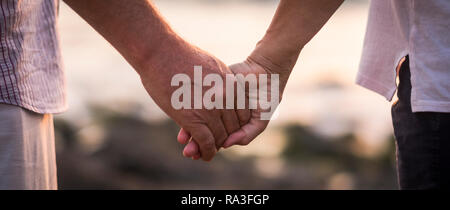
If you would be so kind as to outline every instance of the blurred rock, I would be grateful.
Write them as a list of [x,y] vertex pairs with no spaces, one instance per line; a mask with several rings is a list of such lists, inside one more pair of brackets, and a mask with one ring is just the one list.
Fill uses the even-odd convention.
[[[362,158],[353,152],[355,140],[351,134],[332,140],[326,140],[300,125],[291,125],[281,128],[287,137],[287,144],[281,156],[266,158],[247,156],[228,158],[220,152],[212,162],[193,161],[182,156],[182,147],[176,140],[178,126],[171,121],[149,122],[132,114],[118,112],[102,107],[90,107],[94,120],[88,125],[78,127],[65,119],[55,119],[55,126],[59,185],[59,189],[313,189],[342,188],[371,189],[375,188],[392,189],[396,187],[392,152],[386,152],[372,159]],[[385,151],[394,151],[391,146]]]

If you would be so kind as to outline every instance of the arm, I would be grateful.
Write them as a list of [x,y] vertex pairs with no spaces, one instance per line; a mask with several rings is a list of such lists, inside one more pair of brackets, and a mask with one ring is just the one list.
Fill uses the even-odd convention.
[[275,15],[265,35],[258,44],[256,48],[249,57],[249,59],[270,70],[280,74],[289,74],[296,62],[301,50],[318,32],[338,8],[342,4],[343,0],[281,0]]
[[[338,8],[342,4],[343,0],[281,0],[274,17],[265,35],[245,62],[231,66],[230,69],[235,73],[241,73],[245,74],[252,73],[258,74],[262,73],[273,74],[279,74],[280,81],[279,94],[281,100],[282,94],[287,83],[290,74],[302,49],[318,32]],[[235,144],[242,145],[246,145],[249,143],[265,129],[269,120],[259,120],[260,110],[252,110],[252,116],[249,123],[244,126],[224,143],[224,147],[228,147]]]
[[161,69],[153,68],[149,68],[150,64],[162,63],[175,51],[179,51],[179,53],[188,53],[185,49],[191,47],[172,30],[152,4],[146,0],[135,0],[131,1],[123,0],[64,0],[67,4],[85,20],[98,32],[119,51],[124,58],[132,65],[139,74],[146,72],[151,72],[157,75]]
[[194,65],[201,65],[203,69],[203,75],[214,73],[223,76],[231,71],[219,60],[205,52],[191,45],[178,36],[163,19],[153,5],[147,0],[64,0],[67,4],[83,18],[121,53],[124,58],[131,64],[138,73],[146,90],[154,100],[163,110],[192,136],[200,146],[200,151],[204,160],[211,160],[217,150],[223,143],[230,133],[238,129],[246,119],[238,118],[234,110],[176,109],[171,105],[171,95],[177,88],[171,86],[171,80],[175,74],[183,73],[192,78],[194,73],[193,69]]

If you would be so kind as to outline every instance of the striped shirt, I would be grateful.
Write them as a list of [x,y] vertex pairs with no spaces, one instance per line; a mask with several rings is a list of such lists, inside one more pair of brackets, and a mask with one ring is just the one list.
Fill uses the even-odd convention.
[[57,113],[66,110],[65,89],[65,81],[62,66],[57,27],[56,27],[59,4],[59,0],[0,0],[0,77],[0,103],[16,105],[38,113]]

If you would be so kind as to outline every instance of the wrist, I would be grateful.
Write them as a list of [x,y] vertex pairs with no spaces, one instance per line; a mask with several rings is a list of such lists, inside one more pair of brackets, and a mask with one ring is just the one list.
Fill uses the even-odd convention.
[[284,58],[284,59],[280,58],[277,56],[273,56],[276,52],[273,47],[269,47],[266,43],[259,42],[257,46],[253,52],[248,56],[247,60],[250,64],[257,65],[264,69],[268,74],[278,74],[280,79],[281,84],[285,84],[292,70],[295,63],[290,62],[289,59]]
[[181,38],[175,34],[166,34],[168,35],[161,36],[161,38],[155,41],[150,39],[149,42],[141,43],[141,45],[136,52],[136,70],[139,75],[146,74],[150,71],[162,70],[169,71],[173,68],[167,68],[170,66],[177,65],[175,64],[181,60],[176,60],[178,56],[186,54],[190,45]]
[[267,70],[272,73],[285,74],[289,75],[293,68],[301,51],[302,47],[283,46],[282,41],[277,41],[276,37],[269,37],[266,35],[257,45],[254,50],[250,55],[248,59],[259,64]]

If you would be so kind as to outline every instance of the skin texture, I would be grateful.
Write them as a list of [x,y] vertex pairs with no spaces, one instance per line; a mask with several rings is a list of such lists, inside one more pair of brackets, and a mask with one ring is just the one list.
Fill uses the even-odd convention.
[[[247,60],[241,63],[230,66],[231,71],[235,73],[260,74],[260,73],[275,74],[279,74],[280,80],[280,100],[290,74],[297,60],[301,50],[318,32],[343,2],[343,0],[281,0],[271,23],[264,37],[258,44]],[[230,135],[224,144],[225,148],[235,145],[247,145],[267,127],[268,121],[259,120],[259,116],[260,110],[252,110],[252,115],[249,123],[243,126],[236,132]],[[181,129],[177,140],[182,144],[187,144],[184,150],[184,155],[195,159],[202,157],[198,150],[198,146],[195,141],[189,141],[190,137],[189,133],[185,129]]]
[[[198,48],[189,44],[176,34],[164,20],[151,2],[147,0],[64,0],[67,4],[83,18],[108,41],[113,45],[138,73],[146,90],[160,108],[192,137],[196,143],[196,152],[203,160],[208,161],[212,159],[217,151],[228,138],[230,134],[236,131],[248,122],[250,115],[249,110],[236,110],[214,109],[210,110],[204,109],[187,109],[175,110],[171,104],[171,95],[178,88],[170,86],[172,77],[176,74],[183,73],[193,78],[194,66],[202,66],[203,76],[210,73],[218,74],[224,78],[226,73],[232,73],[230,69],[218,59]],[[215,97],[224,97],[226,93],[222,94]]]

